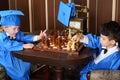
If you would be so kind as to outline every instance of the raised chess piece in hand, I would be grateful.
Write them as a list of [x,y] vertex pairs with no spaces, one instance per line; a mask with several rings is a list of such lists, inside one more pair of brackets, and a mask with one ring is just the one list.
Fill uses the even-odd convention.
[[75,43],[79,41],[81,41],[79,40],[84,38],[84,37],[83,33],[78,33],[72,37],[71,41]]

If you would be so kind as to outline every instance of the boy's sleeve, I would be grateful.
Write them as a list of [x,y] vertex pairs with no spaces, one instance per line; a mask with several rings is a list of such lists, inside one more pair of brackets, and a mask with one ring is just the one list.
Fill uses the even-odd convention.
[[33,34],[25,34],[22,32],[20,30],[16,36],[16,39],[21,42],[29,43],[33,42],[34,36]]
[[89,42],[89,40],[87,36],[85,35],[84,34],[84,38],[79,41],[82,43],[88,44]]
[[87,33],[86,38],[87,39],[85,43],[84,41],[83,43],[85,47],[93,48],[96,49],[94,48],[99,48],[101,46],[100,41],[100,37],[92,34],[88,34]]
[[37,36],[34,36],[33,39],[34,43],[36,41],[38,41]]

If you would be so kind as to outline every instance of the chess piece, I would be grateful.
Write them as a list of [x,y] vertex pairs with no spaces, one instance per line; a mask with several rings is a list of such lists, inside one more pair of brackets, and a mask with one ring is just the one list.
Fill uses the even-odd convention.
[[71,49],[71,44],[72,44],[70,40],[67,44],[67,51],[70,51]]
[[62,40],[61,36],[58,36],[56,39],[56,45],[58,50],[60,50],[62,48],[61,45]]
[[60,30],[57,31],[57,32],[56,45],[58,50],[62,49],[62,46],[61,48],[62,44],[62,37],[60,33]]
[[72,51],[75,51],[76,49],[75,43],[74,42],[70,42],[72,43],[71,48]]
[[64,37],[67,38],[67,30],[65,30],[64,33]]
[[69,40],[71,40],[72,37],[71,30],[69,27],[68,39]]
[[50,48],[53,48],[55,45],[55,36],[53,31],[51,31],[48,38],[49,40]]
[[75,49],[78,50],[80,46],[80,42],[76,42],[78,43],[75,43]]
[[68,41],[67,32],[65,29],[64,34],[64,38],[63,36],[64,40],[64,45],[66,45]]
[[60,36],[61,36],[60,31],[59,29],[57,32],[57,37]]
[[64,30],[64,34],[62,36],[62,41],[61,45],[63,49],[67,49],[66,48],[68,41],[67,30]]
[[44,44],[44,48],[49,48],[50,44],[48,38],[46,38]]
[[77,43],[73,42],[70,40],[67,45],[67,50],[70,51],[68,50],[76,51],[77,50],[79,46],[79,42]]

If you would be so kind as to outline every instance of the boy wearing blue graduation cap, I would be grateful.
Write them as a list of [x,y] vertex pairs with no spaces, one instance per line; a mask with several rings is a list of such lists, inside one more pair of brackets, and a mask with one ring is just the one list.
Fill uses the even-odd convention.
[[83,68],[80,72],[80,80],[87,80],[87,74],[92,71],[95,70],[116,70],[120,69],[120,26],[117,22],[113,21],[109,21],[111,22],[105,23],[99,28],[101,28],[100,31],[100,36],[93,35],[93,34],[82,35],[78,34],[80,35],[76,34],[76,35],[72,37],[72,41],[77,42],[79,41],[83,43],[84,45],[85,46],[91,48],[95,48],[93,49],[97,48],[98,50],[98,54],[97,52],[95,57],[94,55],[94,59],[89,62],[88,65]]
[[[3,10],[5,11],[0,11],[1,21],[0,19],[0,24],[3,29],[3,32],[0,32],[0,65],[2,65],[5,69],[9,77],[13,80],[29,80],[30,68],[31,64],[29,62],[25,62],[20,59],[16,58],[12,53],[12,51],[22,50],[25,49],[30,49],[28,48],[32,49],[34,45],[30,42],[34,42],[39,40],[46,36],[46,30],[42,31],[44,32],[41,31],[39,35],[24,35],[24,33],[19,30],[20,24],[20,20],[19,16],[23,16],[24,15],[21,11],[17,10]],[[12,40],[13,39],[15,40]]]

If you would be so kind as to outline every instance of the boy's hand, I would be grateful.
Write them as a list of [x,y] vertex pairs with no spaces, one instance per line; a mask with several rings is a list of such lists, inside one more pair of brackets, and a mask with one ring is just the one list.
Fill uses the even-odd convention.
[[79,41],[81,41],[79,40],[84,38],[84,35],[81,33],[77,33],[77,34],[73,36],[71,40],[75,43]]
[[46,29],[45,29],[42,34],[44,36],[42,37],[47,37],[46,31],[48,30]]
[[39,34],[37,39],[39,40],[43,38],[43,37],[47,37],[46,31],[48,30],[46,30],[42,31],[44,32],[40,31],[40,34]]
[[34,46],[34,44],[30,43],[26,44],[23,44],[23,48],[26,49],[32,49]]

